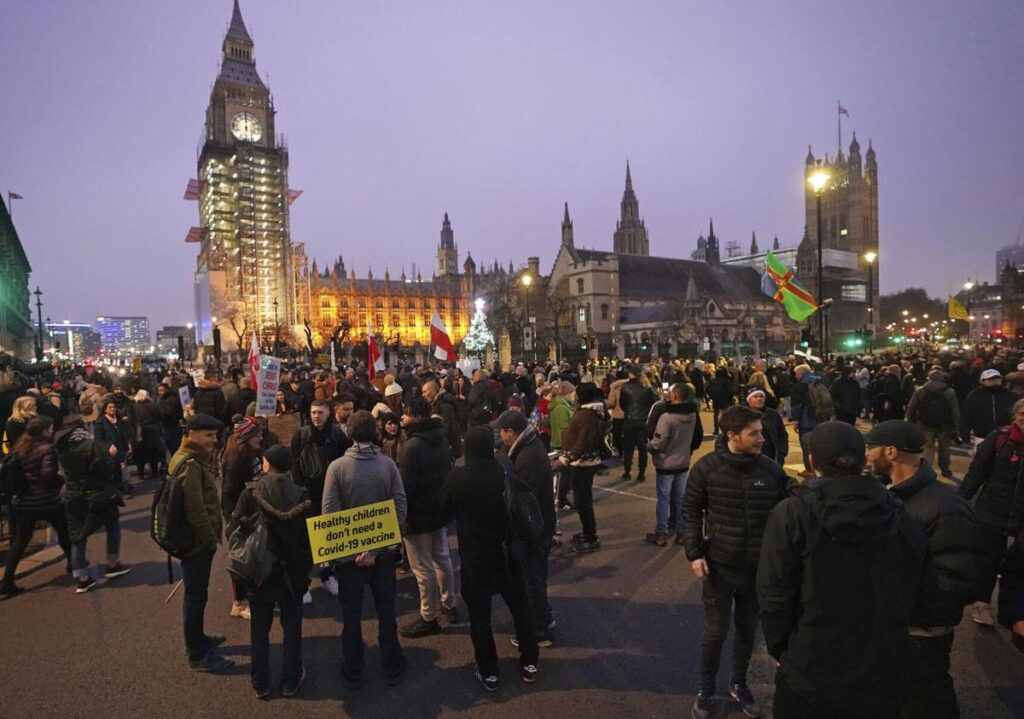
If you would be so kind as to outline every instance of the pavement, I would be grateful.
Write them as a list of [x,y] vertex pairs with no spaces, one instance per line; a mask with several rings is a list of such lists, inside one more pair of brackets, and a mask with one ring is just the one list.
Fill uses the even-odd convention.
[[[680,547],[657,548],[642,542],[654,522],[654,482],[651,468],[647,482],[620,481],[620,468],[597,476],[595,498],[602,551],[577,557],[562,546],[551,553],[549,594],[559,623],[556,645],[542,650],[539,681],[526,686],[517,678],[515,649],[510,645],[511,620],[500,599],[495,601],[494,629],[504,683],[498,692],[487,694],[475,680],[468,623],[448,627],[438,636],[402,641],[411,665],[400,687],[384,686],[371,603],[365,603],[364,637],[368,642],[366,681],[361,691],[350,692],[340,680],[339,606],[314,580],[312,605],[305,609],[303,653],[308,678],[297,698],[283,699],[279,689],[280,631],[272,630],[273,691],[270,702],[254,699],[249,684],[248,622],[228,617],[231,594],[222,551],[214,562],[206,630],[229,635],[223,651],[238,664],[223,675],[192,674],[186,667],[181,634],[181,589],[170,596],[166,560],[148,535],[152,482],[144,483],[122,513],[122,558],[134,571],[79,596],[61,561],[52,561],[18,581],[28,592],[0,604],[0,713],[5,717],[166,717],[273,717],[289,711],[313,717],[397,718],[470,717],[688,717],[696,688],[703,617],[699,581],[693,576]],[[958,630],[951,663],[964,719],[1024,718],[1024,658],[1013,649],[1002,630],[982,630],[967,619]],[[748,679],[767,716],[771,717],[773,666],[759,638]],[[400,623],[414,618],[419,599],[412,575],[398,576]],[[726,669],[722,670],[715,717],[742,717],[737,705],[725,698]],[[100,533],[89,540],[89,556],[95,565],[103,562],[104,538]],[[564,513],[560,524],[566,538],[580,528],[574,513]],[[961,477],[968,460],[956,455],[953,473]],[[699,453],[707,452],[713,443],[707,439]],[[182,576],[175,563],[174,581]]]

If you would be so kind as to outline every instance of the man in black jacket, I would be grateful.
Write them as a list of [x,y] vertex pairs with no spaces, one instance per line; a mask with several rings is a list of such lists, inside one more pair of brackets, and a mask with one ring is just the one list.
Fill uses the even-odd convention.
[[1015,395],[1002,384],[1002,376],[996,369],[988,369],[981,372],[980,385],[967,394],[960,412],[960,435],[964,442],[970,441],[975,448],[993,431],[999,427],[1009,424],[1011,419],[1011,409],[1016,399]]
[[903,719],[960,717],[949,665],[955,628],[961,620],[964,606],[975,598],[984,587],[993,568],[985,538],[970,506],[950,488],[939,483],[931,466],[921,459],[927,437],[912,424],[899,420],[890,420],[877,425],[865,437],[867,463],[873,474],[891,484],[890,491],[903,502],[908,515],[927,537],[934,571],[934,591],[929,594],[930,603],[915,609],[909,633],[909,660],[906,670],[910,687],[910,697],[901,715]]
[[636,479],[639,483],[644,481],[648,457],[647,448],[648,433],[647,428],[647,419],[652,406],[658,399],[653,389],[642,384],[639,379],[641,370],[631,364],[627,370],[629,381],[620,389],[619,404],[624,414],[623,429],[623,479],[630,479],[633,453],[635,449],[637,456],[638,473]]
[[760,716],[758,704],[746,683],[746,675],[752,653],[758,613],[754,582],[765,524],[772,508],[787,496],[788,480],[782,468],[762,454],[763,437],[760,413],[746,406],[732,406],[722,412],[719,422],[722,430],[713,452],[700,458],[691,468],[683,503],[683,539],[687,558],[695,574],[704,580],[702,592],[705,612],[705,626],[702,644],[701,685],[692,710],[695,719],[706,719],[711,713],[722,647],[728,634],[731,613],[736,624],[730,692],[749,717]]
[[1016,539],[1014,543],[1006,552],[1000,570],[999,619],[1001,625],[1011,631],[1011,641],[1020,652],[1024,654],[1024,531]]
[[451,459],[446,436],[440,420],[431,416],[430,404],[421,395],[409,401],[400,421],[408,437],[401,448],[398,463],[408,503],[406,525],[403,532],[405,546],[411,568],[416,578],[420,596],[419,614],[414,621],[400,628],[401,635],[413,639],[441,632],[438,615],[443,613],[450,624],[457,624],[459,620],[456,604],[454,574],[446,531],[439,507],[440,490],[451,467]]
[[845,422],[824,422],[809,437],[809,459],[816,474],[773,510],[766,526],[757,574],[757,592],[767,651],[779,664],[773,714],[778,719],[817,717],[891,719],[898,717],[906,698],[908,629],[914,609],[923,596],[928,567],[926,538],[905,512],[901,503],[873,478],[862,476],[865,447],[861,432]]
[[[315,400],[309,411],[311,422],[293,435],[290,448],[293,459],[292,474],[297,484],[309,492],[314,514],[319,514],[318,510],[322,505],[324,483],[328,467],[335,460],[341,457],[352,444],[351,440],[331,419],[331,403],[326,400]],[[338,596],[338,583],[330,566],[323,566],[320,572],[321,585],[333,596]],[[303,597],[303,604],[311,604],[312,598],[308,590]]]
[[547,596],[548,558],[555,527],[555,521],[552,467],[543,443],[522,412],[515,410],[505,410],[497,421],[501,441],[507,449],[507,454],[518,477],[528,485],[537,499],[544,522],[542,538],[537,550],[531,557],[526,568],[528,589],[540,646],[552,646],[556,623]]

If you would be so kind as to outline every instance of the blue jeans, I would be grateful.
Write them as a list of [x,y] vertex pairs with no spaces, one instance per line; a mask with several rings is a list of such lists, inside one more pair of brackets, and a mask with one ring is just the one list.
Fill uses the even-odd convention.
[[184,590],[183,609],[183,623],[185,643],[189,661],[201,661],[209,651],[209,647],[204,628],[204,618],[208,595],[208,588],[214,553],[213,549],[203,548],[196,553],[181,560]]
[[297,596],[282,572],[279,570],[250,596],[250,633],[252,657],[251,678],[253,686],[266,687],[270,685],[270,667],[269,660],[270,646],[269,635],[273,622],[275,604],[280,608],[280,621],[283,638],[283,657],[282,682],[293,682],[298,680],[302,673],[301,643],[302,623],[301,593]]
[[656,533],[668,534],[669,528],[668,521],[671,507],[673,516],[676,520],[675,533],[681,535],[683,530],[682,523],[682,507],[688,473],[687,471],[666,474],[659,471],[656,475],[656,493],[657,497],[656,512]]
[[336,567],[336,577],[339,583],[339,600],[341,607],[343,625],[341,634],[344,675],[351,678],[362,676],[365,649],[362,636],[362,618],[364,586],[369,585],[378,621],[378,640],[385,672],[400,672],[406,661],[397,634],[395,558],[391,552],[383,552],[377,555],[375,565],[368,567],[359,567],[353,562],[340,563]]
[[87,516],[82,534],[82,539],[71,544],[70,558],[73,575],[78,581],[89,577],[88,562],[86,555],[86,544],[88,536],[101,526],[105,526],[106,534],[107,564],[112,565],[117,563],[119,554],[120,538],[119,515],[117,511],[107,511],[104,516],[99,516],[91,512]]

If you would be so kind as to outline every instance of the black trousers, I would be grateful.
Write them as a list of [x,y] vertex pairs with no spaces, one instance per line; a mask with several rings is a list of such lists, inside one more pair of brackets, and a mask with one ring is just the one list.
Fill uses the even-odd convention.
[[950,654],[955,634],[951,632],[947,635],[932,637],[909,636],[907,673],[910,695],[901,715],[901,719],[959,719],[960,714],[952,678],[950,674]]
[[70,557],[70,543],[65,512],[62,504],[50,509],[23,509],[12,505],[11,516],[12,536],[4,574],[2,584],[8,586],[14,583],[17,567],[33,534],[37,522],[41,520],[49,522],[57,535],[59,544],[64,552],[66,557]]
[[626,420],[623,425],[623,463],[625,472],[629,472],[632,466],[633,454],[635,450],[637,454],[637,464],[639,473],[643,474],[646,469],[648,457],[647,448],[647,430],[645,422]]
[[527,561],[524,571],[526,575],[526,584],[535,627],[538,632],[544,632],[554,619],[553,611],[549,603],[547,583],[548,575],[548,561],[551,545],[551,537],[543,537],[540,545]]
[[700,691],[709,696],[714,695],[721,656],[721,651],[729,632],[731,617],[735,624],[732,673],[729,683],[746,684],[747,672],[752,654],[759,610],[753,576],[741,586],[725,580],[721,577],[717,567],[711,566],[711,572],[703,581],[702,595],[705,612],[705,623],[702,644]]
[[205,635],[204,624],[205,610],[208,597],[208,588],[214,554],[214,550],[203,548],[196,553],[181,560],[184,593],[183,604],[183,625],[186,650],[189,661],[201,661],[210,649]]
[[773,702],[773,716],[777,719],[868,719],[900,719],[899,701],[886,702],[887,697],[880,697],[880,702],[870,702],[876,704],[884,702],[890,706],[872,706],[869,710],[862,706],[851,706],[846,703],[835,703],[819,697],[811,698],[798,693],[790,685],[781,671],[776,677],[775,695]]
[[981,534],[985,537],[986,553],[993,557],[994,561],[990,566],[991,572],[986,591],[977,601],[989,603],[998,578],[998,568],[1001,564],[1008,545],[1008,538],[1005,532],[986,526]]
[[255,591],[250,598],[250,633],[252,657],[251,680],[253,685],[261,687],[269,686],[270,680],[269,654],[270,650],[269,632],[272,626],[275,606],[280,609],[280,621],[283,637],[283,659],[282,682],[297,681],[302,672],[301,642],[302,624],[301,594],[297,597],[280,571]]
[[387,551],[378,554],[375,565],[360,568],[353,562],[339,563],[336,568],[343,625],[341,635],[343,661],[342,670],[345,675],[352,678],[361,676],[364,665],[365,648],[362,635],[362,620],[364,587],[369,586],[378,621],[378,643],[385,672],[399,672],[405,665],[406,659],[398,638],[395,601],[396,596],[395,556]]
[[582,527],[583,534],[589,538],[597,537],[596,520],[594,511],[593,488],[593,480],[598,468],[599,467],[570,467],[575,507],[578,513]]
[[482,676],[498,675],[497,655],[491,622],[493,594],[499,594],[512,615],[519,647],[521,665],[537,665],[539,653],[537,638],[523,571],[508,570],[491,593],[489,588],[472,586],[472,568],[463,565],[462,592],[469,616],[470,632],[476,664]]
[[621,457],[623,454],[623,436],[622,431],[624,420],[623,418],[615,418],[611,420],[611,436],[613,447],[619,454]]

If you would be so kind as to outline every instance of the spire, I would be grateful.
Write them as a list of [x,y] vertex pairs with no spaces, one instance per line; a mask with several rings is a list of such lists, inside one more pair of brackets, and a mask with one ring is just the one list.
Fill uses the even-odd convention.
[[710,218],[709,225],[709,233],[708,238],[709,240],[716,237],[715,236],[715,235],[713,227],[713,218]]
[[806,167],[810,167],[814,166],[816,161],[812,151],[812,146],[808,144],[808,153],[805,160]]
[[860,151],[860,146],[856,136],[856,132],[854,130],[852,141],[850,145],[849,152],[851,157],[855,155],[859,155]]
[[572,248],[574,244],[572,222],[569,214],[567,201],[565,204],[563,221],[561,226],[562,238],[562,245]]
[[773,242],[773,250],[776,251],[780,249],[780,247],[779,240],[777,236],[775,236]]
[[227,37],[239,39],[250,44],[253,44],[242,17],[238,0],[234,0],[233,11],[232,16],[227,34]]
[[564,207],[563,227],[571,227],[572,225],[568,209],[568,204],[566,200]]
[[627,159],[626,177],[626,181],[625,188],[626,192],[633,192],[629,160]]
[[752,237],[750,249],[750,255],[757,254],[759,251],[758,246],[756,238],[756,232],[752,232]]

